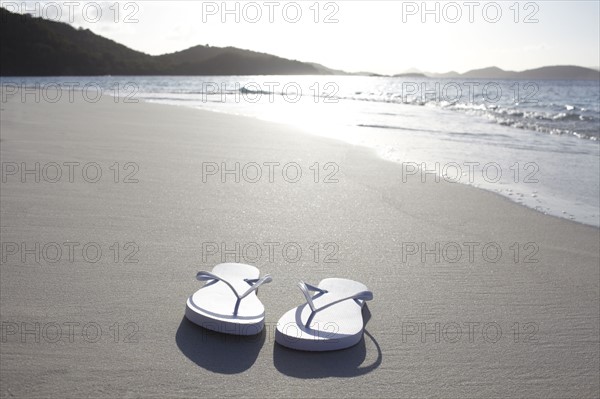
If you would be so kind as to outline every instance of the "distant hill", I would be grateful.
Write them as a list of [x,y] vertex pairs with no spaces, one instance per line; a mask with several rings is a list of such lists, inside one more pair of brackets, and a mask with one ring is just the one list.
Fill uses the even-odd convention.
[[513,79],[518,80],[522,79],[537,80],[600,80],[600,72],[596,69],[577,66],[547,66],[539,68],[517,72],[513,71],[506,71],[497,67],[490,67],[472,70],[461,74],[454,71],[443,73],[432,73],[426,72],[420,73],[408,72],[394,75],[394,77],[411,77],[448,78],[471,79]]
[[476,79],[485,78],[504,79],[508,79],[514,76],[514,72],[510,71],[505,71],[497,67],[489,67],[487,68],[472,70],[460,75],[461,77],[466,78],[471,78]]
[[204,46],[197,46],[176,53],[154,56],[139,52],[86,30],[78,30],[67,24],[19,14],[12,13],[0,7],[0,76],[74,76],[97,75],[249,75],[332,74],[326,67],[286,59],[267,54],[229,47],[223,48]]
[[461,76],[459,75],[461,74],[455,71],[449,71],[451,72],[441,73],[427,73],[428,76],[435,78],[449,78]]
[[408,77],[417,78],[427,78],[427,75],[423,73],[415,72],[408,72],[406,73],[396,74],[392,76],[395,77],[400,77],[404,78]]
[[594,69],[576,66],[547,66],[539,68],[517,72],[513,71],[506,71],[496,67],[491,67],[473,70],[460,74],[455,72],[451,72],[443,74],[427,74],[431,77],[442,78],[486,79],[506,79],[555,80],[600,80],[600,72]]
[[289,60],[272,55],[230,47],[223,48],[204,46],[196,46],[179,52],[153,57],[159,75],[281,75],[330,74],[323,69],[319,69],[313,65],[293,60]]
[[576,66],[548,66],[515,73],[521,79],[562,79],[567,80],[571,79],[586,80],[596,80],[600,79],[600,72],[596,70],[588,68]]
[[[328,68],[322,65],[291,60],[263,53],[229,47],[196,46],[182,51],[156,56],[152,56],[132,49],[85,29],[76,29],[67,24],[10,12],[0,7],[0,76],[62,76],[131,75],[343,75],[386,76],[367,72],[349,73]],[[415,68],[395,76],[401,78],[427,78],[520,79],[573,79],[600,80],[600,74],[598,70],[576,66],[548,66],[519,72],[505,71],[497,67],[491,67],[469,71],[462,74],[451,72],[441,74],[423,73]]]
[[0,75],[11,76],[94,75],[103,75],[108,74],[121,75],[138,74],[143,75],[151,73],[153,69],[152,56],[132,50],[113,41],[94,34],[88,30],[77,30],[69,25],[12,13],[0,7]]
[[308,63],[308,64],[313,66],[314,67],[323,74],[328,75],[350,75],[349,73],[341,70],[338,70],[332,69],[317,63]]

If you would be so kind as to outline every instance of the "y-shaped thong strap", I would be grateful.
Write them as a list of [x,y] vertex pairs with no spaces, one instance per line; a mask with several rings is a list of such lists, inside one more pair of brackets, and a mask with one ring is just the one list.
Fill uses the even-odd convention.
[[230,288],[237,298],[237,300],[234,309],[233,315],[237,316],[238,311],[241,300],[246,297],[251,293],[259,288],[263,284],[272,282],[272,277],[268,274],[263,277],[259,279],[245,279],[244,281],[251,285],[250,286],[247,291],[240,295],[231,283],[215,274],[209,272],[201,271],[196,274],[197,280],[202,281],[214,281],[212,282],[221,281],[224,283]]
[[[312,285],[299,281],[298,286],[304,295],[311,310],[311,313],[305,325],[308,329],[316,313],[346,300],[353,299],[358,304],[362,306],[362,301],[368,301],[373,299],[373,295],[371,291],[361,291],[349,296],[338,299],[334,301],[330,302],[319,308],[316,308],[314,304],[313,299],[329,293],[329,291],[321,289]],[[319,292],[315,296],[311,296],[310,291]]]

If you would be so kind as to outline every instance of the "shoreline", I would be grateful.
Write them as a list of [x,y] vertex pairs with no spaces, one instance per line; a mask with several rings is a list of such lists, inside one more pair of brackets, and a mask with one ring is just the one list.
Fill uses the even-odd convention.
[[[184,104],[176,104],[162,101],[162,100],[142,100],[147,103],[178,107],[197,110],[204,112],[213,112],[219,114],[226,115],[241,116],[268,123],[282,124],[296,130],[301,131],[311,136],[334,140],[347,145],[355,145],[360,146],[372,152],[378,158],[398,165],[409,164],[415,164],[415,162],[404,162],[393,159],[386,155],[379,149],[362,144],[355,144],[343,139],[324,135],[321,133],[316,133],[314,128],[297,126],[293,123],[285,123],[262,118],[258,116],[251,116],[213,109],[205,109],[194,106],[188,106]],[[481,190],[487,191],[495,194],[510,202],[523,206],[538,213],[560,219],[595,228],[600,230],[600,215],[596,220],[590,221],[577,220],[573,215],[569,216],[569,212],[563,211],[560,213],[556,211],[549,212],[546,210],[539,209],[533,204],[522,202],[519,197],[501,193],[501,188],[485,187],[480,184],[476,184],[462,181],[454,182],[447,180],[443,174],[437,174],[437,177],[453,184],[459,184]],[[419,165],[419,173],[422,173],[422,165],[428,162],[421,162]],[[578,140],[583,140],[579,137]]]
[[[588,202],[582,206],[576,196],[571,198],[561,197],[557,199],[554,191],[547,191],[540,197],[536,191],[531,192],[530,187],[520,187],[526,191],[518,192],[519,186],[511,186],[507,193],[505,188],[499,188],[495,183],[486,188],[486,183],[480,179],[479,183],[458,181],[462,184],[493,192],[523,206],[527,207],[543,214],[552,216],[600,229],[600,216],[596,207]],[[258,120],[283,124],[308,133],[315,136],[328,138],[356,145],[343,137],[334,137],[321,132],[315,133],[315,127],[305,127],[293,122],[284,122],[271,120],[255,115],[244,115],[243,113],[203,108],[186,104],[175,104],[170,101],[143,98],[139,99],[135,98],[136,101],[140,101],[157,104],[179,106],[190,109],[199,109],[203,111],[215,112],[230,115],[246,116]],[[402,165],[404,162],[372,145],[358,144],[375,151],[378,157],[385,160],[398,163]],[[510,162],[501,166],[505,173],[510,173]],[[115,97],[114,93],[107,93],[113,98],[118,98],[122,101],[128,98]],[[49,77],[28,77],[23,79],[46,79]],[[97,78],[111,78],[114,76],[97,76]],[[460,159],[463,154],[455,154],[456,159]],[[419,162],[424,164],[428,163],[420,158]],[[344,129],[351,129],[360,130],[355,127]],[[590,216],[590,212],[595,212],[595,215]],[[438,174],[439,177],[444,178],[443,174]],[[566,195],[562,191],[559,195]],[[492,124],[491,128],[498,127]],[[419,140],[418,136],[412,139]],[[544,200],[541,203],[538,197]],[[375,132],[377,127],[372,127]],[[80,88],[75,91],[81,92]],[[12,77],[2,77],[6,79]]]
[[[381,159],[369,149],[303,133],[300,129],[250,118],[148,103],[124,104],[105,98],[96,103],[25,104],[13,101],[2,104],[2,161],[26,165],[31,172],[22,183],[20,174],[7,175],[1,191],[2,243],[26,243],[25,251],[3,253],[7,260],[1,265],[0,316],[6,335],[0,349],[2,395],[55,397],[174,396],[240,396],[265,397],[323,396],[432,397],[594,397],[600,388],[596,374],[600,363],[600,283],[599,229],[541,213],[499,197],[496,193],[448,183],[421,183],[417,174],[402,182],[400,164]],[[363,315],[367,323],[365,339],[352,349],[324,354],[301,353],[280,348],[273,340],[273,328],[282,314],[301,303],[302,295],[294,286],[299,279],[314,284],[327,277],[345,277],[365,283],[375,295]],[[224,255],[227,261],[247,261],[275,279],[258,295],[265,306],[267,331],[248,339],[210,333],[184,320],[185,299],[199,288],[194,274],[220,263]],[[97,341],[81,328],[94,322],[104,333]],[[55,176],[51,163],[59,164],[64,177],[55,184],[44,180]],[[92,242],[103,250],[96,260],[93,244],[87,254],[81,249]],[[70,183],[66,163],[79,162]],[[278,163],[271,183],[266,164]],[[63,249],[62,259],[52,263],[56,256],[54,242]],[[66,243],[78,243],[71,261]],[[40,183],[35,182],[35,163],[40,163]],[[301,248],[300,258],[282,248]],[[261,166],[262,178],[255,182],[256,165]],[[56,343],[56,323],[64,329]],[[30,250],[39,247],[40,261]],[[456,243],[463,255],[456,257]]]
[[[174,107],[203,112],[207,112],[230,116],[246,118],[270,124],[282,125],[294,130],[305,133],[312,137],[322,138],[326,140],[331,140],[348,145],[359,146],[366,149],[379,159],[402,166],[405,162],[394,160],[382,153],[380,149],[374,148],[367,145],[352,143],[341,138],[326,136],[321,132],[315,132],[315,128],[298,126],[293,123],[287,123],[264,119],[258,116],[245,115],[241,114],[213,109],[205,109],[195,106],[189,106],[184,103],[180,104],[165,102],[162,100],[152,100],[141,98],[142,99],[135,98],[134,100],[142,103],[151,104],[169,107]],[[458,181],[459,184],[465,186],[493,193],[504,199],[541,214],[562,220],[573,222],[584,226],[596,228],[600,230],[600,218],[596,224],[577,220],[558,214],[550,213],[519,201],[514,197],[503,194],[498,189],[482,187],[476,184]],[[436,175],[442,180],[446,180],[442,174]],[[110,98],[115,99],[115,95],[107,94]],[[73,89],[81,93],[82,89]],[[123,97],[118,97],[119,101],[123,101]],[[47,77],[33,77],[36,78],[49,78]],[[108,76],[97,76],[105,78]],[[449,182],[456,185],[456,182]],[[422,173],[420,169],[418,173]],[[412,164],[413,162],[407,162]]]

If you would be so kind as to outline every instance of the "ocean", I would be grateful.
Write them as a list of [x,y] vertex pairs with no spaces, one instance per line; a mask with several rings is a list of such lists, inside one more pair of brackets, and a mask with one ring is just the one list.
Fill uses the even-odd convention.
[[419,77],[311,76],[221,76],[199,77],[104,77],[19,78],[2,77],[3,102],[16,86],[30,88],[25,101],[53,101],[52,93],[58,88],[66,96],[69,91],[83,89],[87,100],[93,103],[99,93],[107,94],[122,102],[148,101],[252,117],[291,125],[310,133],[373,149],[382,158],[403,164],[400,175],[389,184],[400,184],[420,169],[426,171],[422,180],[466,184],[492,191],[537,211],[600,228],[600,81],[561,81],[428,78]]

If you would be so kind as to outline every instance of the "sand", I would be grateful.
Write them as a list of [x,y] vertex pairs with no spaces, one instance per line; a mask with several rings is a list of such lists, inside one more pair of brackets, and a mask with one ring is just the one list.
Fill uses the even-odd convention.
[[[50,103],[21,102],[14,98],[1,104],[1,158],[5,174],[0,193],[2,222],[0,391],[1,397],[292,397],[595,398],[600,394],[600,278],[599,229],[540,214],[486,191],[442,181],[422,183],[417,174],[403,182],[401,165],[378,159],[370,150],[307,135],[286,126],[239,117],[155,104],[124,104],[107,97],[92,105],[83,101]],[[283,348],[274,343],[274,327],[282,313],[303,302],[295,283],[300,279],[314,284],[327,277],[347,277],[367,284],[375,296],[363,313],[367,321],[365,339],[351,349],[329,353],[302,353]],[[208,332],[183,319],[186,298],[201,286],[194,274],[220,263],[222,257],[254,264],[275,279],[258,293],[266,309],[266,330],[257,336],[241,338]],[[240,175],[202,175],[219,167],[233,168],[239,162]],[[262,165],[262,178],[255,182],[256,164]],[[265,163],[274,167],[271,183]],[[20,176],[23,165],[34,172]],[[56,181],[57,163],[63,175]],[[293,184],[298,168],[303,176]]]

